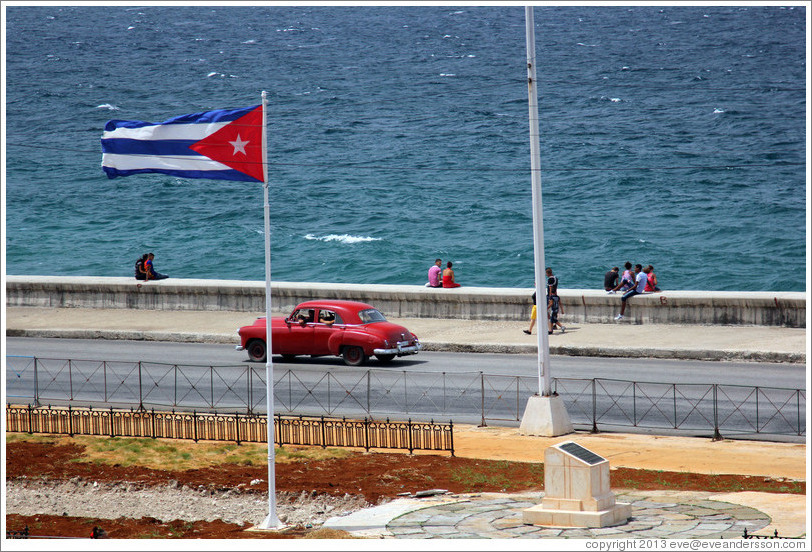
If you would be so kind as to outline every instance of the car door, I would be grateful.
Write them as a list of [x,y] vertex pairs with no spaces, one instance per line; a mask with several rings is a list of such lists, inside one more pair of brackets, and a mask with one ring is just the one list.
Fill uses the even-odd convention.
[[337,332],[343,331],[344,325],[343,321],[338,313],[329,309],[320,309],[318,315],[317,322],[315,323],[313,347],[314,352],[310,354],[323,355],[331,354],[329,347],[329,340]]
[[315,309],[311,308],[296,309],[288,319],[278,339],[275,333],[274,338],[273,349],[276,354],[312,354],[315,329]]

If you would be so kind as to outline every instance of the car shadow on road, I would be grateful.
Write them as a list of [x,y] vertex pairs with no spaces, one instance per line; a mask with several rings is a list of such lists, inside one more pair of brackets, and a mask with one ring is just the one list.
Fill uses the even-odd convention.
[[[321,366],[330,368],[365,369],[401,369],[416,366],[421,366],[429,362],[426,360],[422,360],[415,358],[406,358],[396,359],[386,362],[382,362],[373,357],[361,366],[352,367],[346,365],[340,357],[334,357],[322,356],[318,357],[298,356],[292,359],[284,359],[280,356],[274,356],[272,359],[273,365],[279,365],[288,368],[298,366],[316,367]],[[264,365],[265,363],[258,363],[247,359],[243,362],[253,365]]]

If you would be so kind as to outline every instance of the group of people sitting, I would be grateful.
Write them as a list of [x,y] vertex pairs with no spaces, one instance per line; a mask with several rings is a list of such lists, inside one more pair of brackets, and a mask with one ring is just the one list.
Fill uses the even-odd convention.
[[619,274],[619,267],[615,266],[605,274],[604,287],[608,294],[613,294],[619,291],[625,292],[638,287],[640,279],[637,275],[641,273],[645,275],[645,284],[643,289],[637,293],[661,291],[658,285],[657,275],[654,272],[654,267],[650,264],[644,267],[640,264],[635,265],[635,270],[632,272],[632,263],[627,261],[624,265],[624,271],[621,278]]
[[453,265],[451,261],[448,261],[445,269],[441,269],[442,261],[438,257],[428,271],[428,281],[425,285],[426,287],[441,288],[453,288],[460,287],[460,284],[455,282],[455,276],[452,267]]
[[627,261],[624,266],[626,270],[624,271],[623,276],[618,283],[618,277],[619,267],[613,267],[605,276],[605,289],[608,294],[613,294],[619,291],[625,292],[621,298],[621,309],[619,314],[615,316],[615,320],[621,320],[624,316],[627,304],[627,300],[636,295],[648,292],[656,292],[660,291],[658,284],[656,275],[653,271],[653,266],[651,265],[644,267],[640,264],[636,264],[632,274],[632,264]]
[[153,280],[158,280],[168,278],[168,275],[162,274],[156,271],[153,266],[154,254],[150,252],[143,255],[135,262],[135,279],[146,281]]

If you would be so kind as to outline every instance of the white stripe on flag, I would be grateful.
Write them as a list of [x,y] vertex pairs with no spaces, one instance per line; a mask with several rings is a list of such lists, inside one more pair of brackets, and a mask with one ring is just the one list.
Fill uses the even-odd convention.
[[158,169],[200,171],[212,171],[233,170],[229,167],[204,156],[167,156],[118,154],[102,153],[102,166],[123,170]]
[[211,134],[232,123],[233,121],[226,122],[203,124],[182,124],[160,125],[152,125],[136,128],[120,127],[112,131],[104,131],[101,139],[122,138],[140,140],[201,140]]

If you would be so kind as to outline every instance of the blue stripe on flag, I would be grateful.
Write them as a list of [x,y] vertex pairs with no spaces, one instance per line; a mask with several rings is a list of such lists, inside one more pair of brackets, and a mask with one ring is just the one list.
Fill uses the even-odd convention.
[[102,148],[102,152],[107,153],[142,155],[166,155],[175,156],[190,155],[199,156],[200,154],[188,148],[198,140],[139,140],[119,138],[117,139],[103,139],[101,140]]
[[223,180],[229,180],[249,182],[258,182],[256,179],[242,172],[230,169],[221,171],[204,171],[182,170],[156,169],[149,168],[145,169],[124,170],[103,166],[102,168],[110,179],[138,174],[151,173],[157,173],[186,178],[193,178]]
[[251,107],[228,110],[216,110],[183,115],[175,117],[160,123],[140,121],[114,120],[108,121],[105,126],[105,131],[110,131],[120,127],[129,128],[139,128],[144,126],[159,125],[184,124],[204,124],[220,122],[228,122],[233,121],[245,115],[260,106],[256,105]]

